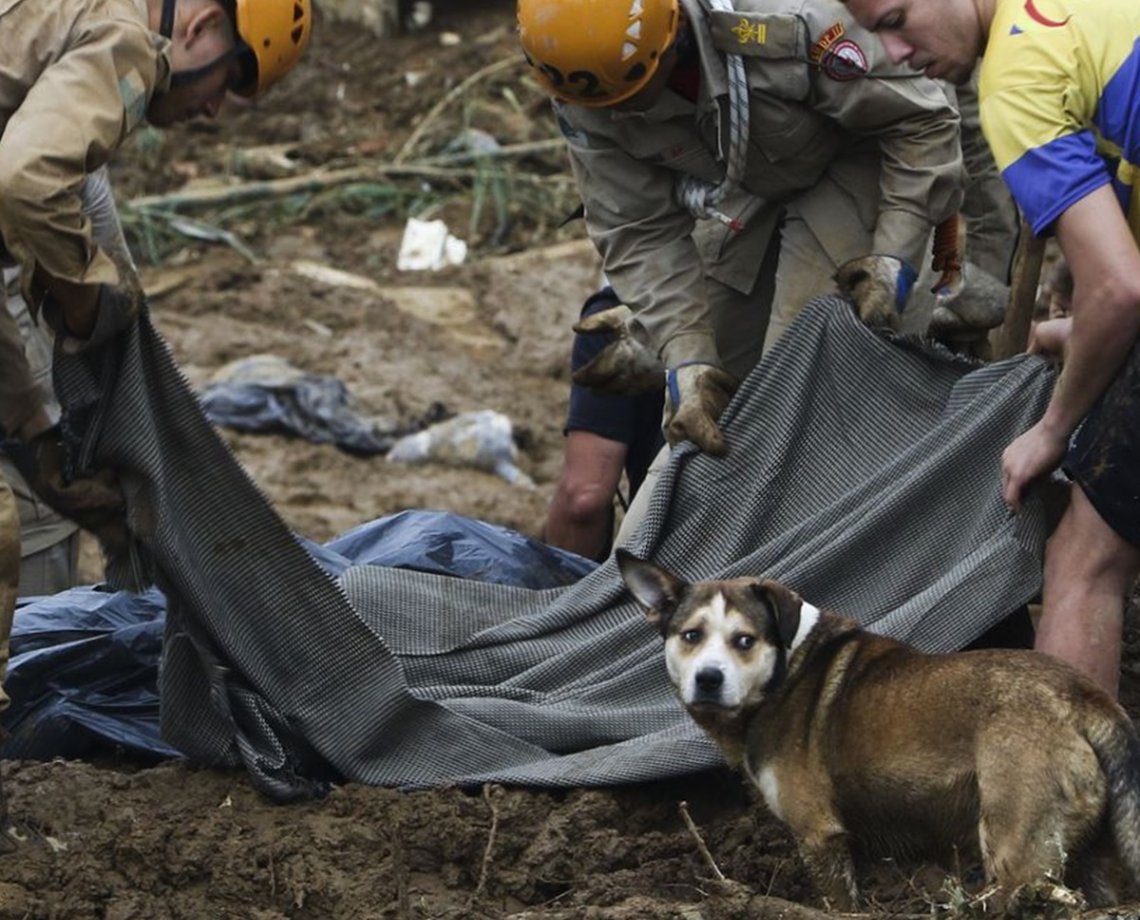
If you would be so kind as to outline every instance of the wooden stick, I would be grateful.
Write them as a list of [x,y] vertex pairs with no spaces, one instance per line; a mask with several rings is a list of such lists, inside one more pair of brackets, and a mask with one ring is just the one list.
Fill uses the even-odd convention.
[[491,824],[482,860],[477,884],[467,903],[468,911],[481,896],[485,888],[490,864],[493,856],[498,825],[499,815],[493,796],[502,792],[501,787],[484,784],[483,789],[483,797],[491,812]]
[[392,873],[396,889],[398,913],[399,920],[412,920],[413,916],[411,906],[409,887],[409,878],[410,874],[402,839],[401,828],[398,821],[388,829]]
[[[158,209],[168,210],[238,204],[301,193],[314,192],[356,182],[373,182],[402,177],[465,181],[492,174],[486,169],[392,164],[349,167],[336,170],[318,171],[299,176],[226,185],[198,187],[163,195],[141,196],[128,202],[127,207],[135,210]],[[515,171],[510,174],[511,180],[535,185],[574,181],[569,175],[536,176]]]
[[484,67],[468,77],[441,98],[423,118],[395,156],[394,163],[398,165],[406,161],[428,128],[435,120],[441,111],[457,98],[465,93],[472,85],[485,78],[507,68],[526,63],[525,58],[519,54],[502,59]]
[[563,151],[567,143],[560,137],[536,141],[513,144],[486,151],[465,151],[428,157],[418,160],[418,164],[426,166],[439,166],[485,159],[491,160],[512,157],[521,157],[529,155]]
[[1014,260],[1009,299],[1003,324],[991,333],[990,340],[993,360],[1001,360],[1023,352],[1026,347],[1030,326],[1033,318],[1045,247],[1044,240],[1035,236],[1027,223],[1023,218],[1018,245]]
[[688,811],[688,805],[687,801],[680,801],[679,806],[679,811],[687,828],[695,840],[698,850],[719,881],[725,881],[726,878],[717,865]]

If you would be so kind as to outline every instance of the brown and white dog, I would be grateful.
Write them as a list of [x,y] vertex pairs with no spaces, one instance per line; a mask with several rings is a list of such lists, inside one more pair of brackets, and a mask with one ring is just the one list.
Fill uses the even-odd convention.
[[619,548],[617,558],[624,582],[664,637],[667,670],[684,706],[758,789],[772,813],[788,825],[826,902],[833,908],[853,910],[858,898],[851,850],[904,857],[980,853],[987,876],[1005,897],[1024,884],[1050,880],[1082,887],[1090,901],[1114,902],[1122,868],[1133,881],[1140,881],[1140,742],[1128,716],[1105,692],[1071,668],[1036,652],[999,650],[930,655],[898,641],[864,631],[852,620],[817,609],[775,580],[752,578],[690,583]]

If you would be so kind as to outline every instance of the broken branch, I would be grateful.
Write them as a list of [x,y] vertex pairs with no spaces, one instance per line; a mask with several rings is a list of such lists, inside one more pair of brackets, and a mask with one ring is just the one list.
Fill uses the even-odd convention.
[[400,165],[406,161],[428,128],[435,120],[441,111],[457,98],[466,93],[471,86],[485,78],[498,72],[525,63],[525,59],[521,55],[508,57],[488,65],[466,78],[438,101],[425,116],[399,150],[394,159],[394,165]]
[[726,878],[717,865],[712,855],[700,834],[699,831],[689,813],[687,801],[680,801],[679,806],[679,811],[686,826],[694,838],[699,851],[711,869],[718,880],[724,882]]
[[[299,176],[226,185],[197,187],[163,195],[142,196],[129,201],[125,207],[134,210],[166,210],[236,204],[325,190],[336,186],[360,182],[374,182],[380,179],[400,177],[469,181],[489,175],[486,169],[463,168],[411,165],[375,165],[314,172]],[[514,172],[510,174],[511,181],[537,185],[572,182],[572,177],[556,174],[544,177]]]
[[498,820],[498,810],[492,796],[492,791],[497,792],[500,787],[483,784],[483,796],[491,812],[491,824],[481,864],[477,885],[468,902],[468,908],[477,901],[482,894],[485,887],[489,868],[493,854],[497,832]]

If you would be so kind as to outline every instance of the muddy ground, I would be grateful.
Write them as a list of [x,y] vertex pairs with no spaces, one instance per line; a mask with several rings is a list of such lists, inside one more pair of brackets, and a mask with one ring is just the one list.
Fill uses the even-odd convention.
[[[291,527],[317,541],[406,507],[446,509],[537,535],[558,472],[568,373],[569,325],[596,281],[598,264],[578,225],[555,226],[574,203],[561,155],[542,143],[555,137],[545,100],[520,76],[509,1],[442,3],[429,29],[384,41],[320,19],[309,58],[287,85],[253,108],[232,107],[218,123],[138,135],[114,169],[120,200],[170,194],[221,179],[231,191],[255,179],[280,180],[324,170],[304,191],[183,211],[233,239],[206,243],[125,208],[157,322],[191,381],[200,386],[230,360],[262,352],[284,357],[302,370],[339,376],[363,413],[406,422],[441,402],[451,412],[493,408],[511,417],[533,489],[511,485],[489,473],[437,467],[405,467],[288,437],[222,434]],[[727,772],[632,788],[546,792],[495,787],[406,793],[347,784],[320,801],[278,807],[254,792],[243,773],[199,769],[177,762],[150,764],[120,754],[98,763],[3,763],[17,836],[14,852],[0,857],[0,920],[148,920],[320,918],[730,918],[807,915],[812,895],[788,837]],[[958,882],[931,868],[884,863],[865,869],[868,916],[882,918],[977,910]],[[466,264],[434,273],[397,272],[395,262],[407,215],[441,218],[472,247]],[[479,163],[438,159],[467,127],[489,132],[501,144],[532,145],[511,158],[508,178],[493,180]],[[1140,697],[1140,639],[1131,625],[1123,693],[1133,712]],[[89,581],[99,578],[98,555],[88,546],[83,561]],[[367,279],[362,283],[312,271],[313,263]],[[346,169],[362,170],[354,184],[338,180]],[[976,890],[976,879],[962,866],[966,889]],[[399,161],[404,172],[376,171]]]

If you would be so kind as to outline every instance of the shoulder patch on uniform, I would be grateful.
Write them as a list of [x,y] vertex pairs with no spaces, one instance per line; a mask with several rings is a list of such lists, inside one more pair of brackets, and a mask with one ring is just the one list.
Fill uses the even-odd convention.
[[802,19],[796,15],[714,10],[709,13],[709,27],[714,46],[720,51],[747,56],[774,58],[801,58],[806,48],[806,27]]
[[843,23],[835,22],[812,46],[809,53],[810,64],[817,67],[832,80],[844,82],[865,76],[870,71],[866,54],[857,42],[850,38],[845,37],[846,31]]
[[840,22],[836,22],[827,29],[822,35],[811,47],[809,53],[809,60],[811,64],[817,67],[821,66],[822,60],[834,43],[840,39],[845,33],[845,26]]
[[125,129],[128,134],[140,123],[145,115],[147,106],[146,85],[141,75],[136,71],[132,70],[120,77],[118,81],[118,86],[126,122]]

